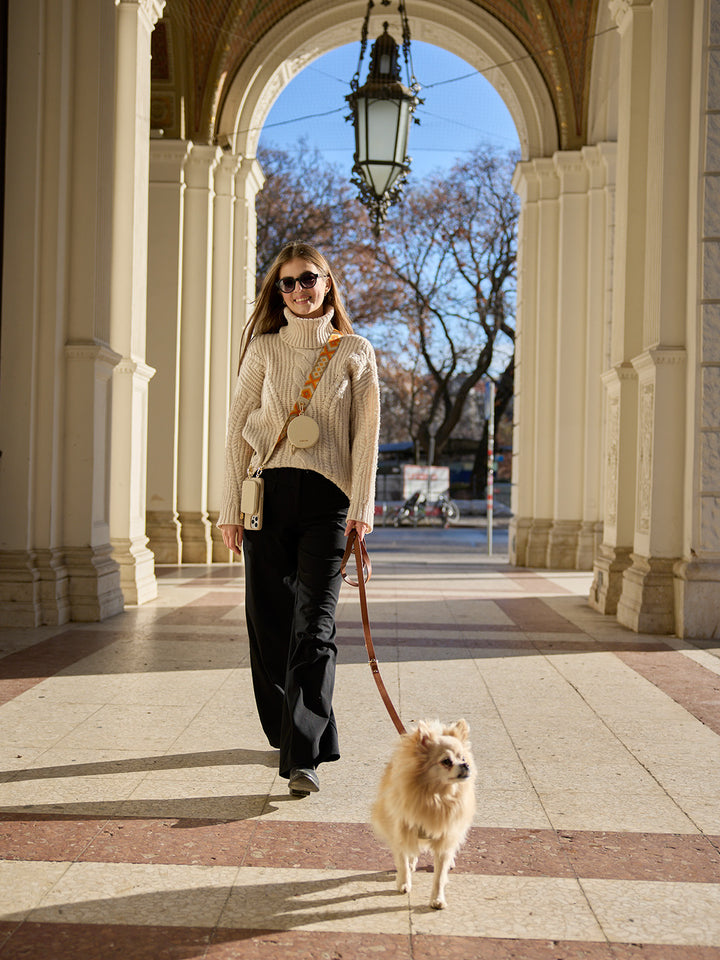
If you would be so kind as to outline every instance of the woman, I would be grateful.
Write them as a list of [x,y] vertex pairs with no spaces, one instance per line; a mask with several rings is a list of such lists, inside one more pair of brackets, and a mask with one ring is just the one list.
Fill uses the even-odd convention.
[[[329,263],[316,249],[304,243],[291,243],[281,251],[265,277],[248,327],[229,419],[223,501],[218,522],[226,546],[237,554],[244,552],[246,568],[246,611],[254,692],[261,723],[271,745],[280,749],[279,770],[295,796],[319,790],[318,764],[339,759],[338,737],[332,705],[336,657],[335,613],[341,580],[340,565],[347,537],[353,528],[361,539],[372,529],[379,420],[379,392],[374,350],[368,341],[354,333]],[[336,334],[342,335],[305,411],[320,430],[315,444],[302,449],[280,434],[324,345]],[[240,505],[240,485],[248,474],[262,466],[265,487],[262,529],[244,528]]]

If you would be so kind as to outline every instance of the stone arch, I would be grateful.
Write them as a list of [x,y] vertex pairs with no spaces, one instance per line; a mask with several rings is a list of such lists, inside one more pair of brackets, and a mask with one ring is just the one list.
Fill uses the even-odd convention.
[[[528,51],[514,35],[495,18],[468,0],[449,5],[419,0],[413,4],[410,26],[413,39],[439,46],[455,54],[486,75],[503,99],[516,125],[520,141],[522,158],[550,156],[558,149],[557,121],[548,89]],[[300,8],[290,13],[255,45],[233,78],[218,113],[214,134],[216,142],[229,145],[233,153],[251,157],[255,155],[262,126],[274,101],[282,90],[303,67],[330,50],[358,40],[363,20],[357,15],[357,4],[311,0]],[[371,40],[382,31],[382,21],[394,19],[380,13],[371,16],[369,34]]]

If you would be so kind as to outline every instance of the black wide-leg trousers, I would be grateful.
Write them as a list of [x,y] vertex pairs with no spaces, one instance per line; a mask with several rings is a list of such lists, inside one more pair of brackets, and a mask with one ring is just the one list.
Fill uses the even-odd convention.
[[340,759],[338,737],[332,705],[337,650],[335,616],[341,581],[340,567],[346,541],[344,536],[348,503],[346,495],[330,481],[314,471],[278,467],[264,471],[265,489],[263,526],[260,531],[245,531],[243,540],[246,586],[246,611],[254,692],[260,721],[271,745],[280,749],[279,772],[286,779],[294,767],[315,767],[320,763]]

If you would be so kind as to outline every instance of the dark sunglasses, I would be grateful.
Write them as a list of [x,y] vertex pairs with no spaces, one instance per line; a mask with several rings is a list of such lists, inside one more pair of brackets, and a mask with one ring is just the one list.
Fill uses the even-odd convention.
[[328,276],[324,274],[313,273],[308,271],[303,273],[298,278],[288,277],[284,277],[277,280],[275,286],[281,293],[290,294],[294,291],[297,282],[299,283],[302,289],[310,289],[315,286],[319,276]]

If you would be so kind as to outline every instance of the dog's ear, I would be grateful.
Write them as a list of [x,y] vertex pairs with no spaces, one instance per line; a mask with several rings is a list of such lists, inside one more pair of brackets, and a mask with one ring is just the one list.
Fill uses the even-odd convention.
[[469,725],[465,719],[458,719],[451,727],[446,728],[445,733],[448,735],[453,736],[463,742],[467,742],[469,737],[470,729]]
[[417,728],[413,733],[413,737],[419,745],[426,743],[430,735],[430,730],[428,726],[424,721],[420,720],[418,723]]

